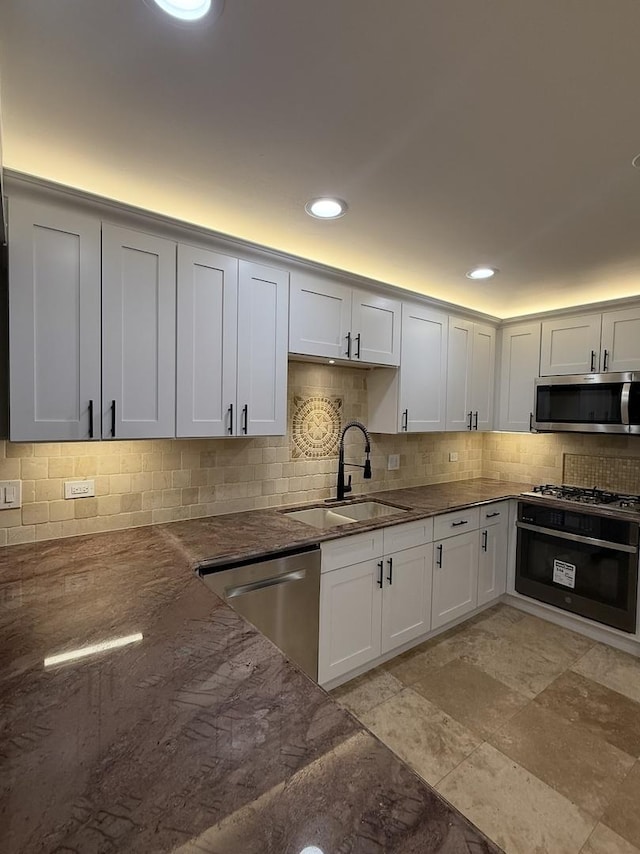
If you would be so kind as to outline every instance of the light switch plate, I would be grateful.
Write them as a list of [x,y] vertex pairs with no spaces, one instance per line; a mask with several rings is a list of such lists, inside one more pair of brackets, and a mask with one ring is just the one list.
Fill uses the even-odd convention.
[[65,499],[73,499],[91,497],[95,496],[95,489],[94,480],[84,480],[82,481],[77,481],[65,482],[64,487],[64,495]]
[[449,461],[452,462],[457,462],[458,460],[458,452],[449,452]]
[[388,461],[387,470],[398,470],[400,467],[400,454],[389,454],[388,457]]
[[21,480],[14,480],[12,481],[0,481],[0,510],[9,509],[16,509],[21,507]]

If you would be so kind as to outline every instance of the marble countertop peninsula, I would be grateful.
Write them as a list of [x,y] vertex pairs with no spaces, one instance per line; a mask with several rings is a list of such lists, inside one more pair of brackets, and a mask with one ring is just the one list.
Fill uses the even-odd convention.
[[[175,852],[221,854],[299,854],[309,845],[328,853],[498,852],[497,848],[256,630],[205,587],[194,571],[198,564],[243,550],[248,556],[270,548],[319,541],[317,532],[272,510],[0,549],[0,849],[4,852]],[[416,516],[517,494],[523,486],[474,481],[380,494],[383,499],[410,507]],[[61,653],[68,661],[50,660]]]

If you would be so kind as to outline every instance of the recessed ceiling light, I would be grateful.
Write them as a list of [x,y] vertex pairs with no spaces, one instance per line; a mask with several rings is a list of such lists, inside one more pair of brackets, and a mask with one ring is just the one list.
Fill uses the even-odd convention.
[[499,271],[495,268],[484,266],[480,266],[470,270],[466,273],[466,277],[475,280],[487,279],[492,277]]
[[314,199],[309,202],[305,205],[305,209],[308,214],[314,217],[324,219],[334,219],[343,216],[347,210],[347,203],[337,198],[323,197]]
[[194,21],[203,18],[210,10],[212,0],[155,0],[156,4],[164,11],[168,14],[176,18],[187,21]]
[[330,359],[328,362],[329,365],[333,365],[335,364],[335,360],[334,359]]

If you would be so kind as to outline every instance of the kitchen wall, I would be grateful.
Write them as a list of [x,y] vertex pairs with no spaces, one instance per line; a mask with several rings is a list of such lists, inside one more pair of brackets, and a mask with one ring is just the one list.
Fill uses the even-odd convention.
[[[20,444],[0,441],[0,480],[21,478],[23,482],[23,509],[0,512],[0,546],[210,515],[320,500],[335,494],[337,457],[334,449],[329,456],[308,459],[292,440],[294,419],[301,436],[316,429],[316,416],[300,421],[301,406],[311,398],[326,403],[326,413],[339,408],[343,423],[353,418],[367,421],[366,370],[292,362],[289,366],[289,436],[253,439],[123,441],[119,442]],[[483,435],[462,433],[372,437],[372,481],[363,481],[361,469],[353,469],[354,493],[481,476]],[[69,500],[63,498],[64,480],[86,478],[95,480],[96,498]],[[347,459],[364,460],[363,437],[354,429],[348,433]],[[386,471],[387,454],[400,454],[400,470]],[[448,462],[450,450],[458,454],[457,462]],[[320,434],[328,428],[319,421]],[[313,453],[322,453],[321,441]]]

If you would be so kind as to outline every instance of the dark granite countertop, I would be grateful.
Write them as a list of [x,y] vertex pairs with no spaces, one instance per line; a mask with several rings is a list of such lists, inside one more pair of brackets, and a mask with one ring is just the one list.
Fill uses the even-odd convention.
[[[0,549],[0,722],[0,849],[4,852],[210,852],[214,854],[296,854],[314,844],[326,854],[338,852],[495,852],[499,850],[251,626],[204,586],[193,570],[205,558],[318,540],[318,533],[273,511],[264,511]],[[517,485],[475,481],[380,494],[387,500],[412,506],[418,516],[518,493]],[[123,647],[47,667],[45,657],[124,637],[140,638]]]

